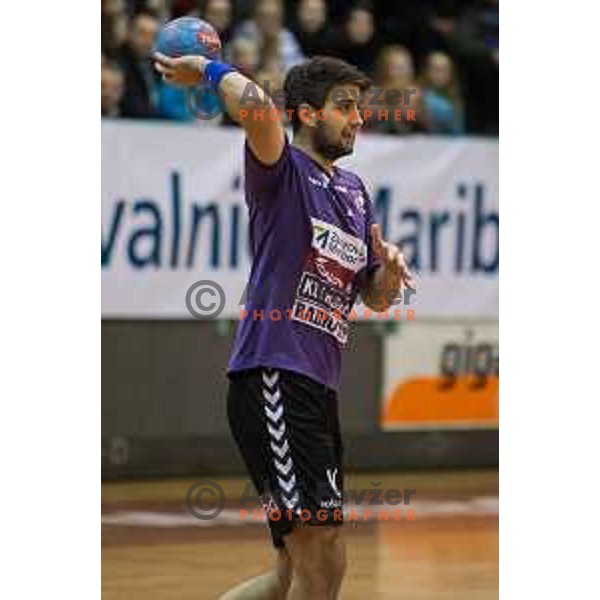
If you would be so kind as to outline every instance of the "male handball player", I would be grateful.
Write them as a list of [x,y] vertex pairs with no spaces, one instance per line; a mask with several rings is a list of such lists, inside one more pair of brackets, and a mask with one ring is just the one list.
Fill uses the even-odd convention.
[[230,382],[227,410],[232,433],[269,517],[269,526],[278,557],[275,570],[246,582],[225,594],[220,600],[331,600],[337,598],[345,568],[345,553],[341,533],[342,518],[343,466],[336,391],[339,385],[341,350],[347,341],[351,311],[359,292],[367,306],[378,311],[387,309],[402,286],[413,287],[403,255],[395,245],[385,242],[373,218],[371,202],[360,177],[335,165],[336,159],[352,153],[357,132],[363,124],[358,100],[371,83],[359,70],[343,61],[319,56],[288,71],[284,86],[286,109],[293,125],[293,142],[288,141],[281,118],[272,118],[276,105],[260,87],[228,65],[196,56],[170,58],[157,53],[155,64],[166,82],[184,87],[207,82],[220,92],[227,113],[245,129],[245,196],[249,214],[252,260],[245,317],[239,323],[228,370]]

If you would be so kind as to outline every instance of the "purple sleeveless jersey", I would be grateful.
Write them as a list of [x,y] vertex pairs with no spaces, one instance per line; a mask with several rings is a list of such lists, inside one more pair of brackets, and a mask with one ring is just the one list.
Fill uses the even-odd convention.
[[228,373],[261,366],[290,370],[307,376],[333,389],[339,387],[341,364],[341,350],[347,342],[350,324],[348,319],[358,292],[380,262],[371,250],[370,229],[373,219],[371,202],[360,178],[354,174],[336,167],[331,175],[303,152],[286,141],[283,154],[275,165],[265,166],[255,158],[246,142],[245,153],[245,192],[249,214],[250,244],[253,258],[245,307],[247,314],[239,323],[230,359]]

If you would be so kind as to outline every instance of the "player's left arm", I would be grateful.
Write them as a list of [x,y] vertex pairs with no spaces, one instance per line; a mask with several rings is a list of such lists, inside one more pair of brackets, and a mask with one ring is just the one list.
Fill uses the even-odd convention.
[[[217,84],[227,113],[244,128],[248,142],[254,155],[265,165],[275,164],[282,155],[285,145],[285,133],[281,118],[273,118],[276,108],[274,102],[262,88],[244,75],[221,63],[216,63],[209,68],[225,69],[225,74],[220,76]],[[154,56],[156,69],[163,75],[163,79],[170,84],[182,87],[189,87],[200,84],[207,73],[207,67],[213,62],[201,56],[185,56],[178,58],[171,58],[158,53]]]
[[415,288],[413,277],[406,264],[405,257],[397,246],[383,240],[379,225],[374,223],[371,227],[371,248],[375,255],[380,259],[381,263],[374,272],[361,293],[363,300],[368,307],[376,311],[384,311],[389,308],[396,297],[399,290],[403,287]]

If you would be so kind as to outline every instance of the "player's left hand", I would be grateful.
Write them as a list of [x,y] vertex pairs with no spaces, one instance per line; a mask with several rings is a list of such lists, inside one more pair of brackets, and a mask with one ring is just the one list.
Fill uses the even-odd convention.
[[371,226],[372,245],[373,251],[382,261],[387,275],[391,276],[392,279],[398,282],[398,289],[402,283],[406,287],[415,289],[415,283],[412,275],[407,266],[404,255],[397,246],[383,240],[380,227],[377,223]]
[[196,85],[202,81],[204,68],[209,60],[201,56],[185,56],[177,58],[172,58],[160,53],[154,53],[154,66],[162,75],[164,81],[172,85],[180,87],[188,87]]

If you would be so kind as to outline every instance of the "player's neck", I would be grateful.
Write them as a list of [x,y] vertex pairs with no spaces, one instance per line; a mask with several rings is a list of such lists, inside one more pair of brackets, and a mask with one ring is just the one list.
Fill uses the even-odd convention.
[[300,135],[296,135],[293,140],[293,145],[301,150],[330,174],[332,174],[334,170],[334,166],[333,161],[326,159],[322,155],[315,151],[308,139]]

